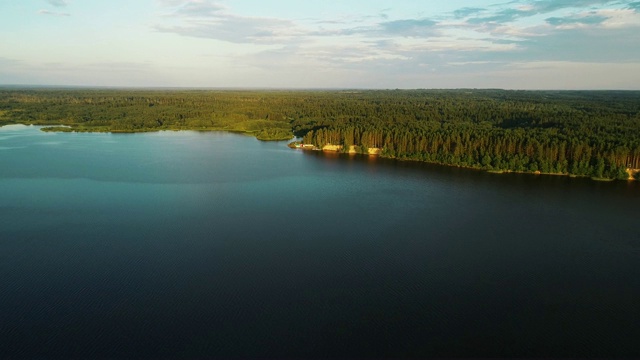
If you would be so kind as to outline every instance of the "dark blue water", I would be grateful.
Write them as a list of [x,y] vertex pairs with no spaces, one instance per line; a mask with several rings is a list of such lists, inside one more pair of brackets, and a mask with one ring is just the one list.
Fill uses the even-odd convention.
[[563,177],[489,174],[470,170],[291,150],[282,143],[263,143],[249,137],[223,133],[171,132],[144,134],[108,134],[42,133],[36,127],[10,126],[0,128],[0,357],[250,357],[599,356],[640,356],[640,185],[626,182],[605,183]]

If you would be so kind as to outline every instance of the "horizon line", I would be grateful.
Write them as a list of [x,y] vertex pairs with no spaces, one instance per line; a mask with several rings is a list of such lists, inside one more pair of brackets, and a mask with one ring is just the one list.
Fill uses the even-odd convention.
[[103,85],[87,85],[33,84],[0,84],[0,89],[9,88],[34,89],[78,89],[131,90],[210,90],[233,91],[250,91],[254,90],[273,91],[391,91],[444,90],[459,90],[472,91],[485,90],[514,91],[576,91],[604,91],[629,92],[640,91],[640,88],[636,89],[609,88],[603,89],[589,88],[575,89],[567,88],[563,89],[545,88],[536,89],[514,88],[496,88],[492,87],[482,88],[475,87],[429,88],[394,88],[340,87],[279,87],[257,86],[193,86],[125,86]]

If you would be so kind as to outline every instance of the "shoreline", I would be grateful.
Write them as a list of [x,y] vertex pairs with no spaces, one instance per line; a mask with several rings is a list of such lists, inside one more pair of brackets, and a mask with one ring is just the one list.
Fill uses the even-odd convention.
[[[357,152],[355,145],[351,145],[348,151],[344,152],[344,145],[338,145],[328,144],[320,148],[310,144],[303,144],[297,141],[288,143],[288,147],[295,149],[351,154],[352,155],[361,154],[359,155],[378,156],[385,159],[390,159],[398,161],[408,161],[475,170],[499,175],[512,173],[517,174],[542,175],[555,176],[566,176],[574,178],[589,178],[594,181],[607,182],[612,182],[617,180],[624,181],[640,181],[640,169],[635,169],[627,168],[626,170],[629,175],[628,179],[599,178],[587,175],[578,175],[567,173],[548,173],[537,171],[533,172],[527,171],[485,169],[471,166],[465,166],[411,159],[403,159],[382,155],[382,148],[368,148],[367,153]],[[8,122],[0,125],[0,128],[9,125],[40,126],[40,131],[47,132],[100,133],[123,134],[146,133],[169,131],[188,131],[211,132],[219,131],[254,137],[260,141],[290,141],[294,136],[286,138],[259,138],[259,132],[263,131],[252,131],[233,129],[205,128],[182,128],[117,130],[105,128],[96,129],[86,128],[79,128],[65,125],[36,124],[12,122]]]
[[335,145],[329,144],[319,148],[314,145],[306,145],[301,147],[289,146],[294,149],[298,149],[308,151],[317,151],[341,153],[352,155],[359,155],[379,156],[385,159],[391,159],[397,161],[407,161],[431,164],[450,167],[454,167],[479,171],[483,171],[492,174],[500,175],[505,174],[520,174],[533,175],[556,176],[564,176],[572,178],[588,178],[594,181],[605,182],[625,181],[629,182],[634,181],[640,181],[640,169],[626,169],[629,176],[627,179],[600,178],[586,175],[578,175],[567,173],[552,173],[537,171],[533,172],[527,171],[505,170],[482,169],[477,167],[456,165],[436,162],[431,162],[412,159],[403,159],[382,155],[382,149],[378,148],[368,148],[368,154],[355,151],[355,146],[352,144],[347,152],[342,151],[344,147],[343,145]]
[[[286,136],[269,136],[263,133],[266,130],[249,130],[235,129],[213,128],[175,128],[153,129],[126,129],[126,130],[103,128],[98,128],[94,129],[90,128],[81,128],[64,125],[54,125],[22,124],[25,125],[41,126],[40,131],[47,132],[99,133],[123,134],[148,133],[166,131],[190,131],[209,132],[218,131],[234,133],[241,135],[256,137],[255,138],[260,141],[290,141],[294,136],[293,134]],[[16,125],[21,123],[12,123]]]

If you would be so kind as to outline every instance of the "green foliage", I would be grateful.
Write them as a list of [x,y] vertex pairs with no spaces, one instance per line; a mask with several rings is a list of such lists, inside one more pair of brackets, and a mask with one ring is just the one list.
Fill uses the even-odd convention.
[[626,168],[640,169],[640,92],[628,91],[520,91],[486,90],[257,91],[99,90],[31,89],[0,88],[0,124],[15,123],[50,125],[49,131],[88,131],[133,132],[168,130],[221,130],[243,132],[264,140],[289,140],[294,135],[304,138],[304,143],[321,147],[327,144],[350,146],[365,154],[370,147],[382,148],[382,156],[501,171],[556,173],[603,178],[626,178]]
[[366,147],[383,147],[383,156],[460,166],[509,171],[554,173],[607,178],[621,178],[627,167],[640,169],[640,97],[638,92],[613,91],[555,91],[449,90],[377,92],[373,91],[346,95],[344,101],[353,100],[353,107],[359,111],[349,111],[350,118],[335,117],[333,122],[321,125],[314,120],[305,136],[305,142],[319,145],[348,143]]
[[269,141],[275,141],[290,140],[293,136],[291,130],[289,129],[271,128],[273,129],[263,129],[256,133],[256,137],[258,140]]
[[[53,125],[44,131],[139,132],[169,130],[222,130],[248,133],[264,140],[287,140],[293,137],[290,121],[283,114],[286,104],[278,105],[281,95],[276,92],[195,91],[133,90],[118,90],[14,89],[0,89],[0,123],[19,123],[43,125]],[[71,127],[59,127],[63,125]]]

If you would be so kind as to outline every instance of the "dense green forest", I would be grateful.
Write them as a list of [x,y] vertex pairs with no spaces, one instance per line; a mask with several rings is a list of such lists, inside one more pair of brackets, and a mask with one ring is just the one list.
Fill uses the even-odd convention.
[[16,123],[50,125],[46,130],[73,131],[136,132],[166,130],[224,130],[248,133],[262,140],[287,140],[294,135],[320,148],[327,144],[342,145],[345,151],[351,147],[365,153],[370,148],[381,148],[382,156],[491,170],[566,174],[599,178],[624,179],[629,177],[628,169],[640,169],[640,91],[517,91],[495,90],[377,90],[353,91],[275,91],[64,89],[34,89],[0,88],[0,124]]

